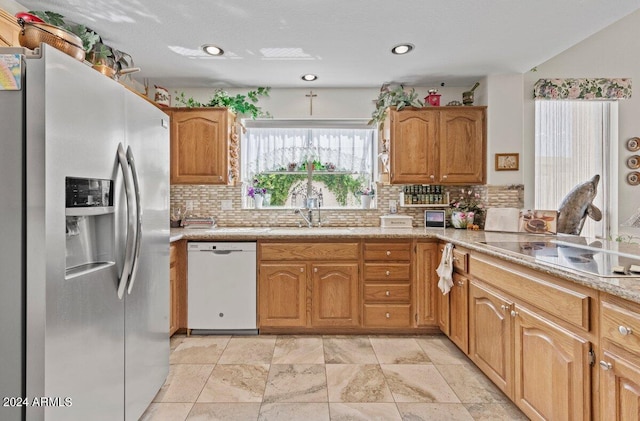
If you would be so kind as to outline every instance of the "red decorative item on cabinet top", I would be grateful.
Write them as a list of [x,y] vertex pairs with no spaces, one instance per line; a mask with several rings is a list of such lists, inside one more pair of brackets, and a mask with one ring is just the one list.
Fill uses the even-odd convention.
[[440,106],[440,99],[441,95],[437,94],[437,90],[433,89],[428,91],[430,92],[429,93],[427,97],[425,97],[425,104],[428,104],[432,106]]

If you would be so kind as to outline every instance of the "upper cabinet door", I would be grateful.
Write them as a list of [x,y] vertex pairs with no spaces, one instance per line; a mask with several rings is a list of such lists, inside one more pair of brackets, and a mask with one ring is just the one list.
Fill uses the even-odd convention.
[[486,158],[486,125],[485,108],[475,107],[471,109],[460,108],[448,110],[440,113],[440,145],[439,152],[440,176],[438,183],[462,184],[466,183],[471,184],[484,183],[486,178],[485,164]]
[[437,175],[435,142],[437,134],[438,114],[429,110],[415,109],[406,109],[401,111],[389,110],[391,135],[390,144],[391,173],[390,180],[392,184],[408,184],[412,183],[425,184],[435,183]]
[[228,184],[228,148],[232,113],[223,108],[210,108],[208,109],[172,109],[171,115],[171,184]]

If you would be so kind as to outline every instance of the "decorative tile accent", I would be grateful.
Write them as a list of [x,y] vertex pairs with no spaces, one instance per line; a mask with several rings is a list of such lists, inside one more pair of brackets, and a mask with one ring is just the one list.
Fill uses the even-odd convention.
[[[290,209],[275,208],[251,209],[242,209],[242,186],[188,185],[171,185],[170,204],[171,208],[179,207],[185,210],[187,199],[193,202],[192,215],[215,217],[219,226],[245,226],[249,227],[268,226],[297,226],[303,220]],[[381,224],[379,217],[388,213],[390,199],[398,201],[402,186],[396,185],[378,185],[374,201],[378,208],[369,210],[355,209],[321,209],[322,225],[340,227],[377,227]],[[444,190],[450,192],[451,197],[462,189],[471,190],[480,194],[484,205],[491,207],[512,207],[523,208],[523,185],[507,186],[487,185],[485,186],[447,186]],[[412,216],[414,227],[422,226],[425,208],[416,208],[398,207],[398,214]],[[221,211],[222,200],[232,200],[232,210]]]

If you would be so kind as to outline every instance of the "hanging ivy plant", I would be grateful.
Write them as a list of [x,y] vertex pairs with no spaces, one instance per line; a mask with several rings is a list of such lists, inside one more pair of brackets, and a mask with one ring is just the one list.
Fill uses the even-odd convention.
[[177,103],[189,108],[204,107],[222,107],[227,108],[238,115],[243,115],[251,116],[253,119],[263,117],[272,117],[269,113],[264,111],[256,105],[260,97],[269,97],[270,87],[258,87],[257,89],[249,91],[246,95],[238,94],[232,97],[224,90],[220,89],[216,89],[212,98],[206,103],[201,103],[197,101],[192,97],[187,98],[184,92],[176,92],[176,99]]

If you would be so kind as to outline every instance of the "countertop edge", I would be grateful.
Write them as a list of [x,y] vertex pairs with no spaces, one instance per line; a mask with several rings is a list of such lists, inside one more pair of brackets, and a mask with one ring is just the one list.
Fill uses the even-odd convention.
[[[523,237],[522,234],[449,229],[416,228],[408,229],[385,229],[377,227],[345,228],[336,227],[332,228],[261,228],[250,229],[244,228],[236,228],[236,233],[232,227],[207,230],[203,229],[171,229],[170,242],[181,240],[196,241],[247,241],[270,240],[320,240],[377,239],[396,239],[400,238],[423,239],[438,239],[477,252],[563,279],[640,304],[640,278],[620,278],[592,276],[531,259],[517,254],[491,248],[482,244],[488,237],[515,240]],[[525,235],[529,240],[532,235]],[[535,238],[542,238],[541,234]]]

